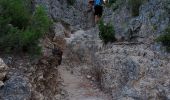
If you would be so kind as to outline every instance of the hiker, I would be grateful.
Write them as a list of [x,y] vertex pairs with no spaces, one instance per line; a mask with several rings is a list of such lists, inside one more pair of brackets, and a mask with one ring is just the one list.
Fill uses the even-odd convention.
[[93,7],[94,5],[94,0],[88,0],[88,9],[86,10],[86,14],[84,15],[87,15],[87,22],[88,20],[86,28],[94,27],[95,26],[95,22],[94,11]]
[[103,5],[102,7],[103,0],[94,0],[94,7],[95,13],[94,11],[95,19],[95,23],[99,23],[98,22],[100,19],[102,15],[103,11]]

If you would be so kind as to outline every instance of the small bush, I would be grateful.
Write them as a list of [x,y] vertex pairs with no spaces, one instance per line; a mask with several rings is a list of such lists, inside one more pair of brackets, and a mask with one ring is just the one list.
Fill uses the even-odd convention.
[[119,6],[121,6],[122,5],[124,1],[120,0],[116,0],[115,2],[112,2],[112,9],[115,10],[119,8]]
[[105,3],[106,7],[110,7],[109,8],[118,0],[108,0],[110,1],[107,0]]
[[105,44],[109,42],[113,42],[116,41],[115,34],[115,32],[114,28],[111,24],[107,24],[105,25],[103,21],[104,20],[100,20],[99,25],[99,36],[102,41],[103,39],[103,41]]
[[166,46],[167,51],[170,52],[170,26],[165,30],[165,34],[160,36],[156,39],[157,42],[161,42],[164,46]]
[[0,10],[1,8],[0,17],[0,50],[3,51],[9,52],[16,51],[18,52],[23,51],[34,53],[36,53],[37,54],[40,50],[38,45],[39,39],[40,38],[47,32],[48,32],[50,25],[51,27],[52,22],[47,15],[43,7],[38,5],[33,13],[30,8],[26,5],[32,5],[30,4],[29,0],[1,0],[0,3]]
[[2,15],[5,19],[8,18],[10,24],[11,24],[15,27],[17,27],[21,29],[28,25],[28,21],[31,15],[31,13],[29,9],[27,9],[27,6],[23,3],[27,1],[23,0],[0,0],[0,6],[2,10],[1,13]]
[[131,8],[132,16],[139,16],[139,9],[143,2],[142,0],[129,0],[129,4]]
[[76,1],[77,0],[67,0],[67,3],[70,5],[74,5]]

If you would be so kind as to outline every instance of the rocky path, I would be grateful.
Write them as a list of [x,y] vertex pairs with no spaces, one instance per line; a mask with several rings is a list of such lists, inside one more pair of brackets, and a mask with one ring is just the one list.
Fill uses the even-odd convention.
[[82,76],[76,75],[71,73],[67,68],[68,66],[61,65],[60,67],[59,65],[59,72],[63,81],[64,89],[68,94],[68,100],[111,100],[108,96],[101,91],[96,85],[89,80]]

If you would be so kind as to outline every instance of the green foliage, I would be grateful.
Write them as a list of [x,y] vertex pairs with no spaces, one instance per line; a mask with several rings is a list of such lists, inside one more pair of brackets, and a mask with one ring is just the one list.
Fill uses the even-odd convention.
[[110,2],[111,4],[116,2],[117,1],[119,0],[109,0],[109,4]]
[[109,42],[113,42],[116,41],[115,35],[115,31],[113,26],[111,24],[107,24],[105,25],[103,21],[104,20],[100,20],[99,25],[99,36],[100,38],[105,44]]
[[28,24],[27,20],[28,21],[29,20],[31,13],[27,7],[28,6],[24,5],[24,0],[1,0],[0,2],[0,6],[2,10],[1,14],[2,14],[4,18],[8,18],[8,19],[12,25],[21,29],[25,26],[29,25]]
[[143,0],[129,0],[129,4],[131,8],[132,14],[132,16],[138,16],[139,14],[139,9],[143,2]]
[[110,8],[111,6],[113,10],[115,10],[125,1],[119,0],[109,0],[105,3],[106,7]]
[[34,31],[40,34],[41,34],[48,31],[49,30],[49,26],[53,23],[52,22],[48,17],[43,7],[42,6],[38,6],[36,9],[36,12],[35,10],[34,14],[31,19],[29,29],[30,30]]
[[114,0],[116,1],[112,3],[112,9],[114,10],[118,9],[120,5],[122,5],[124,1],[120,0]]
[[164,31],[167,32],[163,35],[159,36],[156,40],[157,42],[161,42],[164,46],[166,46],[167,51],[170,51],[170,26]]
[[109,0],[108,2],[107,0],[105,4],[107,8],[108,6],[109,8],[118,0]]
[[74,5],[76,1],[77,0],[67,0],[68,4],[70,5]]
[[29,1],[30,0],[1,0],[0,3],[0,10],[1,8],[0,17],[0,50],[3,51],[9,52],[14,51],[19,51],[17,52],[24,51],[31,53],[36,53],[36,54],[40,52],[40,47],[38,46],[39,38],[41,38],[47,31],[48,33],[49,28],[52,23],[52,22],[47,15],[43,7],[41,6],[37,6],[34,12],[31,12],[30,6],[29,8],[28,5],[31,5]]

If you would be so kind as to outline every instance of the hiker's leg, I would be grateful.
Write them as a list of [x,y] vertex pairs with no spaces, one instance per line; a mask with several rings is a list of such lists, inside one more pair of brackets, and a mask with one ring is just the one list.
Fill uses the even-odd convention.
[[95,8],[95,23],[97,24],[100,19],[102,15],[103,9],[103,7],[99,5],[98,4]]
[[95,15],[95,23],[97,24],[100,18],[98,15]]
[[99,16],[95,15],[95,23],[97,23],[97,17]]

